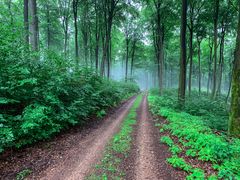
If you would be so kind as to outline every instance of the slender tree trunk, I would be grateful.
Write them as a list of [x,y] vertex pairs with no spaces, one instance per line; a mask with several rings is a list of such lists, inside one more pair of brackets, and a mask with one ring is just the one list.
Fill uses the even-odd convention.
[[131,57],[131,77],[133,77],[133,70],[134,62],[135,54],[136,44],[136,40],[133,40],[132,52]]
[[126,41],[126,62],[125,66],[126,64],[125,69],[125,80],[127,83],[128,77],[128,67],[129,53],[129,38],[127,34]]
[[181,24],[181,44],[180,42],[181,49],[180,68],[179,85],[179,104],[181,108],[185,103],[185,99],[186,83],[186,47],[186,34],[187,16],[187,0],[182,0],[182,7]]
[[218,39],[218,24],[219,8],[219,0],[215,0],[215,9],[214,26],[214,61],[213,78],[213,85],[212,94],[212,98],[215,99],[216,93],[217,77],[217,57],[218,59],[217,55]]
[[[239,12],[238,25],[238,31],[237,36],[235,53],[234,60],[233,74],[232,83],[232,90],[231,107],[229,123],[229,132],[230,134],[235,136],[240,137],[240,14]],[[240,10],[240,1],[238,1],[239,8]]]
[[190,27],[190,36],[189,47],[190,45],[189,54],[190,58],[189,71],[189,79],[188,86],[189,92],[189,96],[191,96],[192,79],[192,75],[193,59],[193,22],[191,22]]
[[28,9],[28,0],[24,0],[24,22],[25,36],[25,41],[28,46],[29,44],[29,24]]
[[73,0],[72,4],[73,6],[73,11],[74,23],[75,37],[74,35],[75,43],[75,52],[76,64],[76,68],[78,68],[79,64],[79,53],[78,38],[78,24],[77,20],[78,10],[78,0]]
[[65,59],[67,56],[67,52],[68,38],[68,30],[65,29],[64,32],[64,53]]
[[30,28],[30,43],[32,47],[33,51],[38,51],[38,42],[39,38],[38,29],[38,24],[37,9],[37,5],[36,0],[29,0],[29,10],[31,19]]
[[49,4],[46,4],[47,16],[47,48],[50,49],[51,38],[50,27],[50,15]]
[[198,40],[198,77],[199,91],[199,96],[201,93],[201,40]]
[[101,68],[101,73],[100,71],[101,76],[104,76],[105,72],[105,67],[106,53],[105,49],[106,45],[104,44],[106,44],[105,40],[106,42],[105,38],[106,39],[104,35],[105,35],[102,31],[102,51],[103,51],[102,55]]
[[99,19],[98,15],[99,17],[99,13],[97,5],[97,1],[95,0],[95,11],[96,15],[95,20],[95,42],[96,40],[95,45],[95,64],[96,72],[98,71],[99,57],[99,47],[100,31]]
[[224,49],[225,37],[225,33],[223,29],[222,36],[220,44],[220,51],[219,66],[219,81],[217,91],[217,95],[220,95],[221,93],[222,77],[223,73],[224,59]]

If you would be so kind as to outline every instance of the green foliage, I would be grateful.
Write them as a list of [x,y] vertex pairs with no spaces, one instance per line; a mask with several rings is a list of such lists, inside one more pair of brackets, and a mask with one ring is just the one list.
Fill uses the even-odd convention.
[[193,169],[192,173],[185,178],[188,180],[205,180],[205,175],[203,170],[198,168],[194,168],[196,169]]
[[167,158],[167,162],[171,164],[173,167],[181,169],[187,172],[191,172],[192,171],[192,167],[188,164],[187,164],[183,158],[179,158],[179,157],[175,155],[170,158]]
[[17,174],[16,179],[17,180],[24,180],[27,176],[31,174],[32,171],[29,169],[25,169],[23,170]]
[[162,136],[160,140],[161,142],[166,144],[171,147],[172,145],[173,147],[174,143],[172,139],[168,136]]
[[[150,95],[149,98],[150,106],[153,113],[166,117],[169,122],[167,126],[171,133],[179,138],[179,142],[188,149],[185,153],[189,156],[197,157],[200,160],[205,161],[209,161],[213,164],[219,164],[214,166],[218,171],[218,177],[226,179],[236,179],[240,177],[240,165],[240,143],[239,139],[229,139],[228,136],[215,134],[210,127],[206,125],[205,120],[200,116],[193,116],[188,113],[184,112],[178,112],[175,108],[165,107],[162,105],[160,110],[159,101],[159,97],[154,95]],[[178,159],[172,159],[170,163],[177,163],[181,164],[182,162]],[[164,137],[164,141],[173,146],[168,138]]]
[[186,152],[187,157],[188,156],[195,157],[197,156],[197,152],[196,151],[192,149],[188,149]]
[[[193,91],[191,97],[186,97],[186,102],[184,108],[180,110],[186,112],[189,114],[196,116],[201,116],[202,119],[205,124],[213,129],[222,130],[226,131],[228,126],[228,116],[229,118],[228,108],[225,101],[225,97],[220,97],[219,96],[217,100],[211,100],[207,94],[202,93],[200,97],[197,92]],[[177,91],[175,90],[165,90],[162,96],[158,96],[158,91],[154,90],[151,90],[151,94],[154,95],[153,103],[155,107],[152,107],[152,111],[156,112],[157,111],[159,110],[158,107],[164,107],[168,108],[173,109],[176,111],[179,111],[178,102],[178,98]]]
[[115,82],[102,78],[91,69],[85,68],[81,68],[73,71],[74,63],[70,60],[65,59],[55,52],[49,51],[41,52],[40,60],[36,61],[35,54],[31,53],[22,43],[17,33],[13,33],[7,29],[6,25],[0,26],[0,75],[0,145],[0,152],[7,148],[14,147],[18,147],[48,138],[62,130],[74,125],[87,123],[90,116],[95,115],[101,117],[105,115],[105,110],[110,107],[115,106],[122,101],[137,93],[140,89],[134,83]]
[[175,155],[179,154],[182,150],[178,145],[173,145],[171,148],[170,146],[170,150],[173,155]]

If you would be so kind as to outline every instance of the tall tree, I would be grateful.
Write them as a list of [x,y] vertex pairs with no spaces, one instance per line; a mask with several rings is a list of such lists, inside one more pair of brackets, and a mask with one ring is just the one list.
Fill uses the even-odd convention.
[[212,98],[215,98],[216,94],[217,82],[217,62],[218,56],[217,58],[218,42],[218,25],[219,9],[219,0],[215,0],[215,4],[214,17],[214,61],[213,78],[213,85],[212,94]]
[[24,24],[25,34],[24,32],[25,36],[25,41],[28,46],[29,42],[29,24],[28,9],[28,0],[24,0]]
[[182,4],[181,25],[181,41],[180,45],[181,49],[180,54],[181,54],[180,61],[180,69],[179,86],[179,93],[178,91],[179,97],[179,103],[180,105],[184,105],[185,101],[186,82],[186,70],[187,66],[186,57],[186,36],[187,18],[187,0],[182,0]]
[[78,38],[78,20],[77,22],[78,14],[78,0],[73,0],[72,4],[73,8],[74,25],[75,33],[74,40],[75,38],[75,53],[76,63],[76,67],[78,67],[79,63],[79,53]]
[[64,53],[66,59],[67,56],[67,50],[69,35],[69,20],[71,15],[70,10],[70,0],[58,0],[59,9],[59,13],[62,24],[62,26],[64,34]]
[[29,0],[29,4],[30,20],[31,18],[30,25],[30,43],[32,47],[32,48],[34,51],[38,51],[39,47],[38,48],[39,44],[39,35],[38,22],[37,9],[37,5],[36,0]]
[[163,45],[164,27],[162,21],[161,11],[161,7],[163,3],[161,0],[154,0],[154,5],[156,9],[156,20],[155,39],[155,47],[157,62],[158,75],[159,85],[160,94],[162,94],[163,86]]
[[189,0],[189,21],[187,26],[189,30],[189,72],[188,83],[189,97],[191,94],[192,82],[193,60],[194,50],[193,46],[194,32],[198,27],[196,24],[196,22],[200,15],[201,11],[204,6],[203,6],[205,2],[202,0],[197,1],[195,0]]
[[[235,51],[234,62],[232,82],[232,92],[231,109],[229,123],[229,133],[232,135],[240,137],[240,12],[239,12],[238,23],[238,27],[236,43],[236,47]],[[240,1],[238,1],[239,10],[240,10]]]

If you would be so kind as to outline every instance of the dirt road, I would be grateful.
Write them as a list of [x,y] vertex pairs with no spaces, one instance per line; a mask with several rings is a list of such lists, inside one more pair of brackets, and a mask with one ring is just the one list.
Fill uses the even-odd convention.
[[[16,158],[6,163],[13,164],[15,159],[18,170],[13,171],[9,171],[9,167],[5,169],[13,174],[9,177],[9,173],[5,172],[6,175],[4,179],[12,179],[14,174],[13,172],[20,171],[19,168],[25,169],[26,167],[33,170],[28,179],[57,180],[83,180],[88,175],[94,172],[94,166],[100,162],[105,148],[107,144],[115,133],[118,132],[121,124],[134,102],[135,98],[133,98],[118,108],[103,121],[95,127],[91,127],[85,132],[86,129],[68,134],[63,134],[61,137],[46,144],[31,148],[17,154],[16,153]],[[121,168],[126,174],[125,179],[134,180],[161,180],[184,179],[182,174],[166,163],[166,158],[171,156],[166,145],[159,143],[159,130],[154,125],[154,121],[148,110],[147,96],[145,95],[137,111],[137,123],[132,134],[132,143],[130,152],[128,158],[122,162]],[[22,157],[26,157],[24,162],[21,162]],[[42,162],[44,165],[39,166]]]
[[83,139],[76,139],[76,141],[79,141],[77,147],[75,147],[69,151],[68,156],[66,156],[62,162],[57,164],[53,167],[49,167],[46,171],[41,173],[40,179],[47,180],[67,180],[65,179],[71,180],[75,180],[84,179],[85,176],[90,173],[96,163],[100,160],[106,145],[114,134],[119,130],[120,125],[124,118],[127,114],[135,99],[133,99],[123,106],[113,115],[109,117],[101,127],[92,133],[88,134],[88,136]]

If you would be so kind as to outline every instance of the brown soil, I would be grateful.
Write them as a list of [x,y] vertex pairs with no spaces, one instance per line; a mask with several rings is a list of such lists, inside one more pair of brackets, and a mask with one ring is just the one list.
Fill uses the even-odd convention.
[[16,151],[10,156],[0,156],[0,179],[15,179],[17,173],[18,173],[25,169],[30,169],[32,172],[28,179],[67,179],[81,179],[93,170],[92,166],[98,162],[102,154],[107,143],[110,139],[118,130],[122,121],[127,114],[135,99],[134,97],[115,110],[109,112],[109,116],[103,120],[91,123],[83,128],[79,127],[72,128],[69,132],[62,133],[50,141],[46,142],[42,142],[30,147],[23,148],[22,150]]
[[147,180],[145,179],[154,180],[167,180],[176,179],[178,180],[185,179],[186,174],[184,172],[176,170],[167,163],[166,162],[166,158],[172,157],[171,156],[166,145],[160,143],[159,138],[160,140],[160,134],[158,129],[154,125],[154,121],[148,110],[148,105],[146,96],[144,96],[143,100],[139,109],[138,110],[138,122],[134,129],[133,136],[131,151],[129,156],[123,163],[121,167],[126,173],[126,179]]

